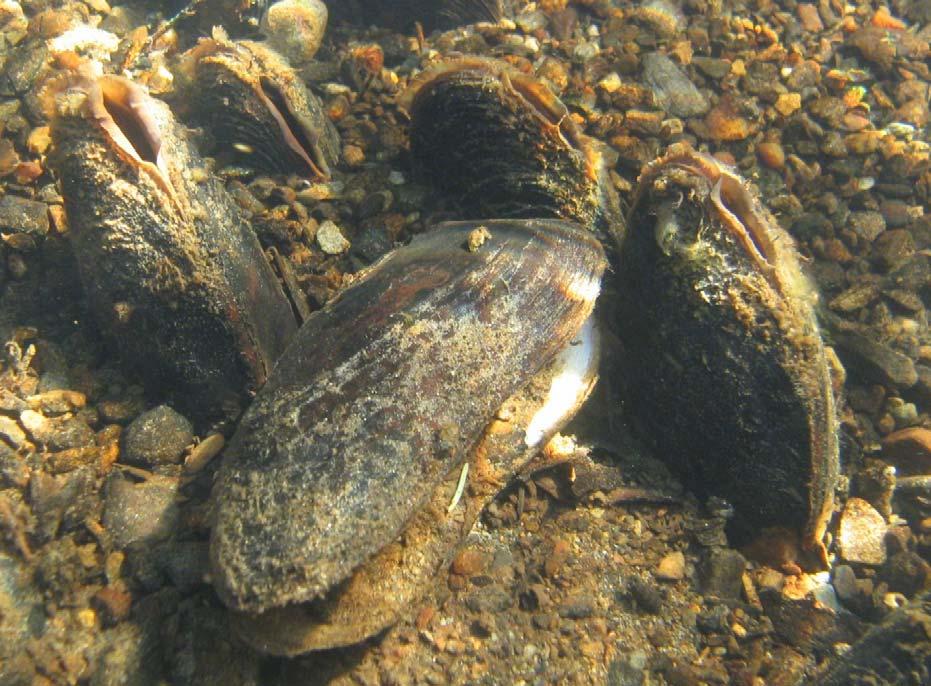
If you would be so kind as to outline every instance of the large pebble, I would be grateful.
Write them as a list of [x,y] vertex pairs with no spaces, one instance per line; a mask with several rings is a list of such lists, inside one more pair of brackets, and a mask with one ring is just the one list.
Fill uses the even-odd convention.
[[123,438],[123,462],[148,467],[180,463],[185,448],[193,442],[193,427],[187,419],[167,405],[162,405],[142,414],[129,424]]
[[6,195],[0,201],[0,233],[16,233],[29,235],[38,238],[43,237],[49,232],[48,206],[44,203],[11,195]]
[[913,387],[918,380],[918,373],[911,358],[865,336],[855,332],[838,332],[834,338],[845,366],[852,375],[861,377],[868,381],[875,382],[894,388],[907,389]]
[[706,98],[691,82],[683,71],[668,57],[660,53],[648,53],[642,58],[644,80],[653,91],[656,103],[669,114],[682,118],[702,115],[709,111],[710,106]]
[[37,412],[30,410],[26,410],[20,414],[20,423],[32,437],[34,441],[42,445],[51,451],[56,451],[89,446],[95,444],[95,433],[84,421],[75,417],[68,417],[48,418]]
[[149,543],[169,537],[176,527],[179,515],[177,500],[178,480],[171,478],[154,476],[141,483],[136,484],[118,475],[113,475],[108,482],[103,523],[117,548],[125,548],[134,543]]
[[743,587],[743,575],[747,564],[746,560],[738,551],[730,549],[712,549],[705,560],[701,570],[702,589],[705,594],[724,600],[735,600],[739,598]]
[[317,52],[323,40],[328,18],[327,6],[320,0],[282,0],[271,5],[268,10],[263,25],[263,32],[273,47],[294,64],[310,61]]
[[865,500],[858,498],[851,498],[847,501],[841,516],[837,540],[840,557],[847,562],[870,565],[882,565],[886,559],[884,540],[887,527],[882,515]]
[[908,475],[931,473],[931,429],[920,427],[910,427],[890,434],[883,439],[883,459],[895,466],[899,474]]

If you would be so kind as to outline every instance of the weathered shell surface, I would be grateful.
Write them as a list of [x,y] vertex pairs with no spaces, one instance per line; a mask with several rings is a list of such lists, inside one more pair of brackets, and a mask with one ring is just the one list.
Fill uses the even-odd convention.
[[592,316],[568,346],[524,387],[505,402],[469,457],[469,483],[455,507],[450,508],[461,474],[457,469],[440,484],[423,508],[416,512],[400,536],[359,567],[348,580],[317,601],[276,608],[259,615],[233,613],[233,626],[246,641],[263,652],[292,655],[358,643],[391,625],[418,603],[436,575],[448,565],[457,547],[470,530],[484,507],[517,472],[524,469],[555,431],[571,417],[588,396],[596,381],[599,341]]
[[805,546],[824,562],[823,534],[830,513],[839,463],[834,401],[824,348],[813,310],[813,296],[801,272],[793,242],[764,208],[746,182],[717,161],[683,146],[651,165],[643,172],[628,222],[628,235],[620,250],[619,285],[620,312],[619,327],[624,343],[623,368],[632,399],[630,410],[638,416],[662,456],[676,466],[699,493],[725,497],[738,511],[733,521],[756,530],[779,525],[801,533]]
[[338,159],[340,143],[335,127],[327,116],[319,99],[309,91],[285,59],[263,44],[248,40],[232,41],[216,31],[214,37],[202,40],[184,56],[183,63],[191,81],[187,93],[197,122],[209,132],[223,151],[240,153],[245,163],[256,168],[274,172],[296,173],[313,178],[328,178]]
[[107,76],[83,81],[59,97],[61,106],[52,124],[53,150],[50,158],[61,183],[74,251],[90,306],[129,368],[145,377],[149,387],[172,391],[198,414],[260,386],[296,328],[294,316],[253,232],[220,182],[208,174],[202,161],[164,104],[148,96],[140,87],[121,77]]
[[[592,310],[604,266],[603,249],[585,230],[557,221],[494,221],[446,224],[382,259],[356,284],[306,322],[243,419],[224,462],[215,491],[216,520],[210,545],[214,582],[222,598],[232,607],[253,612],[320,597],[400,534],[414,513],[427,503],[441,483],[463,462],[499,406],[572,339]],[[484,243],[468,240],[484,226]]]
[[502,16],[502,0],[339,0],[327,3],[334,19],[364,24],[371,24],[404,30],[411,29],[418,21],[427,32],[436,29],[445,29],[482,21],[497,22]]
[[436,186],[443,194],[457,202],[463,217],[553,217],[567,219],[597,231],[618,230],[622,217],[597,144],[579,131],[562,102],[541,81],[516,70],[504,63],[482,58],[464,58],[439,65],[418,77],[399,102],[411,117],[410,135],[412,156],[421,176]]

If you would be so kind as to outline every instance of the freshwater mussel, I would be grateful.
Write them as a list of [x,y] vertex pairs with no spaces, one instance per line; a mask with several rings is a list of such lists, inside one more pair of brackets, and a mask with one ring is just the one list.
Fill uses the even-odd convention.
[[219,180],[211,176],[205,164],[165,104],[149,96],[143,88],[120,76],[95,74],[92,65],[84,63],[49,86],[47,96],[51,110],[53,147],[50,161],[61,183],[73,247],[87,299],[104,332],[118,349],[125,365],[143,377],[149,389],[166,391],[195,414],[210,413],[228,403],[241,403],[247,393],[260,388],[297,327],[292,312],[251,228]]
[[321,597],[400,535],[414,514],[428,502],[451,472],[459,470],[502,404],[573,340],[592,311],[604,265],[602,248],[587,231],[563,221],[500,221],[444,224],[384,258],[334,301],[308,319],[243,418],[225,458],[215,490],[216,519],[211,544],[214,583],[227,605],[253,613]]
[[681,144],[643,171],[628,219],[628,233],[620,248],[618,276],[619,328],[624,344],[621,362],[631,410],[645,430],[646,436],[698,494],[723,496],[736,510],[732,527],[739,540],[748,540],[763,530],[776,527],[801,535],[802,548],[809,553],[806,563],[815,568],[826,564],[823,538],[833,507],[833,494],[838,471],[838,443],[831,373],[814,311],[816,296],[804,274],[792,239],[762,205],[754,190],[727,165]]
[[375,24],[402,30],[412,29],[419,22],[426,31],[451,28],[466,24],[485,21],[494,23],[502,18],[502,0],[397,0],[387,3],[382,0],[335,0],[327,3],[331,16],[337,20],[343,20],[363,24]]
[[215,30],[212,37],[203,39],[182,57],[181,65],[185,83],[179,90],[190,109],[194,120],[216,140],[217,151],[237,157],[250,167],[271,172],[294,173],[313,179],[328,179],[339,157],[339,138],[319,99],[307,89],[303,82],[283,57],[262,43],[246,40],[231,40],[220,30]]

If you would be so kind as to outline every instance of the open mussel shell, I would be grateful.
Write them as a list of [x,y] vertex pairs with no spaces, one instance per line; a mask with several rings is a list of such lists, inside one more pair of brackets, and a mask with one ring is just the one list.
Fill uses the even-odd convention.
[[723,497],[735,507],[734,530],[747,536],[772,526],[799,533],[815,567],[826,563],[822,539],[831,513],[838,463],[835,409],[828,363],[813,309],[814,296],[801,271],[793,242],[761,204],[754,191],[734,171],[711,158],[682,145],[646,168],[641,177],[628,221],[628,234],[619,252],[619,332],[624,344],[622,381],[629,387],[630,408],[663,458],[675,466],[698,493]]
[[287,656],[359,643],[408,616],[450,562],[456,550],[488,502],[496,496],[501,485],[523,470],[550,438],[573,415],[587,397],[597,378],[599,336],[592,316],[564,350],[526,385],[503,404],[468,458],[468,470],[455,469],[436,488],[424,507],[415,513],[400,535],[354,571],[350,578],[316,601],[273,609],[261,614],[233,613],[234,630],[247,642],[260,651]]
[[206,38],[182,57],[182,74],[186,83],[179,89],[197,124],[203,127],[215,141],[217,154],[224,152],[237,156],[248,166],[269,172],[294,173],[308,178],[327,179],[338,160],[340,144],[337,131],[327,116],[321,101],[309,91],[284,58],[262,43],[247,40],[231,41],[220,31],[215,31],[212,38]]
[[399,535],[416,511],[427,504],[441,483],[465,460],[499,407],[572,340],[591,312],[604,267],[602,247],[584,230],[565,222],[528,220],[451,223],[425,234],[385,257],[334,301],[308,319],[243,418],[222,465],[214,493],[216,519],[211,540],[212,577],[222,599],[233,609],[257,612],[322,596]]
[[69,234],[87,298],[103,330],[116,345],[126,366],[143,377],[150,388],[166,391],[197,414],[207,413],[260,387],[297,326],[293,314],[253,232],[220,182],[211,176],[166,106],[125,78],[74,73],[58,84],[53,107],[51,164],[60,182],[69,224]]
[[459,216],[470,218],[495,217],[553,217],[567,219],[601,232],[618,232],[621,222],[617,200],[597,143],[581,133],[564,105],[543,82],[502,62],[471,56],[443,63],[416,77],[398,104],[410,114],[410,151],[419,175],[458,205]]
[[502,0],[332,0],[327,2],[331,17],[335,19],[365,25],[376,25],[401,30],[412,30],[418,22],[427,32],[437,29],[448,29],[472,23],[483,22],[498,22],[502,16]]

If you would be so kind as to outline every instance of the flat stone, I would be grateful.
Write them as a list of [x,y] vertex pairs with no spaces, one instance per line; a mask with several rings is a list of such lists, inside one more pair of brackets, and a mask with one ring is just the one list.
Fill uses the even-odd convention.
[[149,467],[160,465],[180,463],[184,451],[193,441],[193,428],[191,422],[167,405],[161,405],[140,415],[129,424],[123,437],[122,446],[122,457],[124,462]]
[[910,233],[905,229],[894,229],[885,232],[873,243],[871,256],[874,262],[882,269],[887,271],[894,269],[908,261],[915,253],[916,248],[915,243]]
[[685,575],[685,559],[684,554],[680,551],[676,551],[666,555],[659,563],[654,573],[655,577],[659,580],[666,581],[677,581],[683,579]]
[[931,430],[923,427],[910,427],[892,433],[885,437],[882,442],[883,451],[882,455],[883,459],[896,467],[898,473],[902,475],[917,475],[931,472]]
[[7,195],[0,199],[0,233],[16,233],[25,234],[38,238],[47,236],[49,229],[48,206],[44,203],[11,195]]
[[686,74],[666,55],[654,52],[644,55],[642,60],[644,81],[653,91],[656,104],[669,114],[681,118],[703,115],[710,109],[710,104],[705,97],[688,78]]
[[332,220],[325,220],[319,227],[316,236],[317,242],[323,252],[330,255],[337,255],[342,253],[349,249],[350,243],[343,235],[338,226]]
[[117,548],[125,548],[135,543],[147,543],[168,538],[176,528],[179,515],[177,502],[178,480],[171,478],[154,476],[141,483],[135,484],[119,475],[113,475],[108,482],[103,523]]
[[886,345],[873,340],[857,332],[838,332],[835,336],[835,341],[845,367],[854,376],[858,376],[867,381],[880,383],[888,387],[903,389],[911,388],[918,380],[918,373],[911,358],[892,349]]
[[859,498],[849,498],[841,515],[837,538],[839,554],[841,559],[852,563],[870,565],[882,565],[886,559],[886,552],[884,541],[886,530],[886,523],[881,514],[866,501]]

